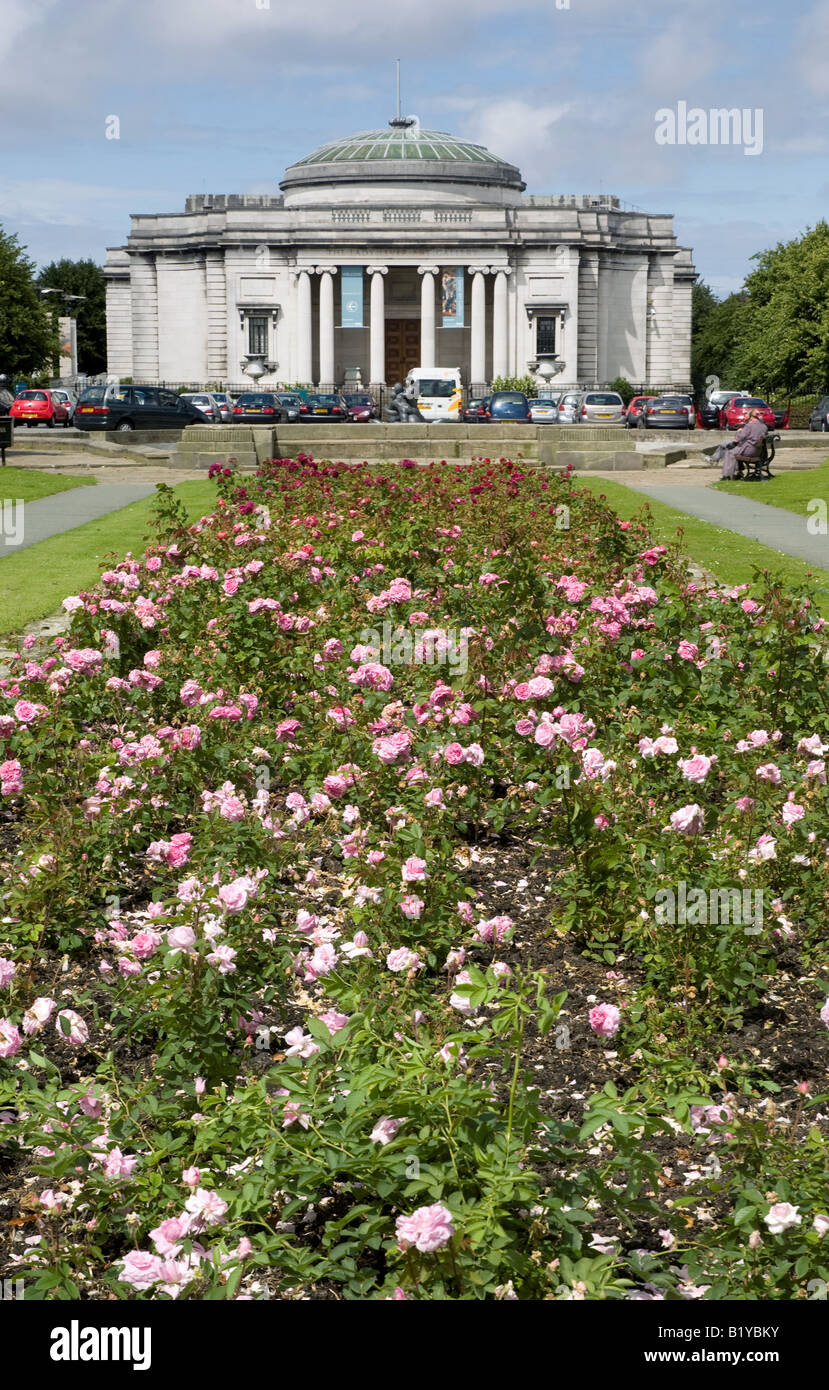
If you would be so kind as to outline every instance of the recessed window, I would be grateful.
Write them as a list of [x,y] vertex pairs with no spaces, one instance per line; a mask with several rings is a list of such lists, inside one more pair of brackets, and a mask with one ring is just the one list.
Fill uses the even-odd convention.
[[248,317],[248,353],[253,354],[267,355],[268,349],[268,317],[264,315],[254,315]]
[[536,354],[554,354],[556,350],[556,319],[552,316],[539,316],[536,320]]

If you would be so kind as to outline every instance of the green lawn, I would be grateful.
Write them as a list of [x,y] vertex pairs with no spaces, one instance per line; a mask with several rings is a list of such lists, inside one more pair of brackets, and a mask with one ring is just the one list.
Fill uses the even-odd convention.
[[809,512],[808,503],[819,499],[829,506],[829,459],[816,469],[775,475],[772,479],[752,486],[732,481],[720,482],[714,485],[717,490],[740,496],[749,496],[754,500],[803,515],[815,514],[814,504]]
[[[652,519],[650,529],[655,539],[664,544],[676,541],[678,528],[682,529],[682,548],[692,559],[726,585],[740,584],[752,581],[754,566],[785,575],[788,580],[808,582],[812,588],[817,606],[824,617],[829,617],[829,571],[815,568],[794,557],[782,557],[778,552],[729,530],[711,525],[654,499],[650,499],[618,483],[577,474],[574,484],[605,496],[609,505],[624,519],[631,519],[645,504],[649,507]],[[792,481],[812,480],[809,496],[818,496],[816,473],[790,475]],[[761,486],[772,487],[775,479]]]
[[[0,559],[0,635],[19,634],[27,624],[50,615],[59,609],[63,599],[93,585],[97,580],[102,569],[122,558],[128,550],[140,554],[150,539],[150,512],[155,499],[151,496],[84,525],[36,544],[18,553]],[[185,504],[190,522],[213,510],[217,494],[213,483],[194,481],[177,484],[173,491]]]
[[82,486],[95,485],[94,477],[76,477],[7,465],[5,468],[0,468],[0,495],[1,499],[31,501]]

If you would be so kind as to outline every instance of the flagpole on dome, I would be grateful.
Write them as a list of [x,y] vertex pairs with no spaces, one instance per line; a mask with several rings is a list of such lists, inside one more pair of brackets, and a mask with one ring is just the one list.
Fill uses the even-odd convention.
[[401,113],[400,60],[398,57],[395,61],[396,65],[396,77],[397,105],[396,116],[388,122],[392,128],[400,129],[404,132],[415,126],[415,135],[419,127],[419,119],[416,117],[404,117]]

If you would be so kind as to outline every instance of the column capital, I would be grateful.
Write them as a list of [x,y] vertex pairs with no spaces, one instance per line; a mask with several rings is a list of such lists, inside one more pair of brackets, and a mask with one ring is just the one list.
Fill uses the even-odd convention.
[[490,268],[487,264],[473,264],[467,265],[466,269],[471,275],[480,274],[485,275],[490,273]]
[[506,276],[512,273],[512,267],[496,265],[489,268],[491,272],[494,275],[502,274]]
[[420,275],[432,274],[434,275],[440,273],[440,265],[421,265],[417,267],[417,273]]
[[310,275],[314,273],[315,269],[314,265],[298,265],[290,268],[290,274],[296,281],[303,275]]
[[388,273],[388,266],[384,265],[376,265],[373,264],[365,266],[365,269],[368,274],[373,276],[374,274],[385,275]]
[[322,265],[318,265],[314,268],[316,275],[331,274],[335,274],[339,269],[338,265],[328,264],[324,264]]

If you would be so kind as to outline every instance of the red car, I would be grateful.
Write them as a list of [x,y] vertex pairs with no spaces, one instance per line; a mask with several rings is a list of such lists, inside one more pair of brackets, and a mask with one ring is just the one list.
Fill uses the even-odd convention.
[[28,389],[18,393],[9,411],[10,416],[30,427],[34,427],[40,423],[45,423],[51,429],[57,424],[69,427],[71,416],[71,409],[58,393],[43,389]]
[[627,428],[632,428],[637,426],[647,403],[656,398],[651,396],[635,396],[630,402],[625,412],[625,423]]
[[735,430],[741,428],[747,421],[749,411],[756,411],[757,415],[771,430],[777,423],[774,411],[762,398],[746,397],[735,397],[724,405],[721,412],[721,424],[724,429]]

